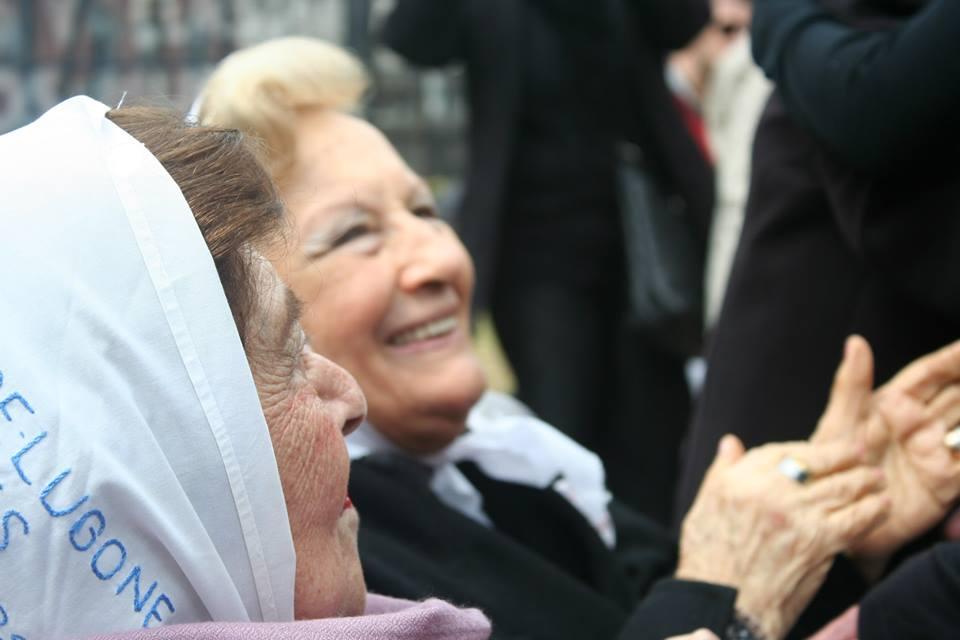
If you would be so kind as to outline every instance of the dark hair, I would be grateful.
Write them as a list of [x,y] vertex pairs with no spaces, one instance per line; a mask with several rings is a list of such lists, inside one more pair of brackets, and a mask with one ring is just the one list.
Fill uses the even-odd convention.
[[184,121],[182,115],[173,110],[156,107],[134,106],[109,111],[105,116],[140,141],[159,161],[177,184],[191,209],[213,258],[242,342],[246,348],[247,321],[256,297],[257,287],[250,270],[250,249],[279,236],[283,222],[283,206],[275,187],[260,160],[257,150],[242,133],[234,129],[198,126]]

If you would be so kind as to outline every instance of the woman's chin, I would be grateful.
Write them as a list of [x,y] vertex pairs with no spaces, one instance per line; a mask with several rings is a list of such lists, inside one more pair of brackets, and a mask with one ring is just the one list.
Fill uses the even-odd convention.
[[487,389],[486,379],[479,366],[462,366],[446,370],[446,375],[433,374],[429,377],[414,381],[409,378],[405,380],[403,385],[394,385],[388,394],[378,394],[369,387],[365,388],[368,400],[368,421],[389,440],[409,453],[423,455],[436,453],[451,443],[465,431],[467,416]]
[[354,617],[363,615],[366,607],[366,587],[359,558],[357,558],[356,564],[349,581],[351,583],[346,587],[350,590],[345,595],[341,609],[337,617]]
[[364,613],[366,596],[366,588],[357,543],[357,535],[359,527],[359,515],[353,506],[344,509],[337,523],[340,558],[341,562],[338,572],[342,577],[340,584],[341,594],[331,615],[335,617],[344,617],[359,616]]
[[487,381],[486,376],[476,357],[471,351],[470,356],[462,359],[457,366],[448,368],[445,376],[439,379],[433,388],[437,390],[433,402],[444,415],[462,415],[464,422],[467,415],[473,408],[487,389]]

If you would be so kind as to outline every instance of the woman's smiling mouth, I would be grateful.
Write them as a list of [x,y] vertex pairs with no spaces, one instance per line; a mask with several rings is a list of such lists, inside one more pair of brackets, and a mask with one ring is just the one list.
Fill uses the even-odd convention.
[[456,330],[458,323],[456,316],[450,316],[440,319],[431,321],[417,326],[411,329],[403,331],[392,336],[387,341],[391,346],[400,347],[445,336]]

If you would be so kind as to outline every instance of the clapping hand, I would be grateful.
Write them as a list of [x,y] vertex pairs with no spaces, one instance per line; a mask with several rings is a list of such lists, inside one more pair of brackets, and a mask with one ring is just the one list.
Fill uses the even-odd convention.
[[[707,473],[694,504],[684,520],[676,578],[728,585],[738,589],[736,607],[769,638],[782,638],[820,586],[836,554],[845,550],[885,520],[890,505],[878,468],[863,464],[863,448],[845,440],[820,444],[805,442],[767,444],[745,452],[739,439],[729,435],[722,438],[716,458]],[[784,474],[779,467],[785,458],[802,461],[812,480],[803,482]]]
[[960,455],[947,444],[947,436],[960,422],[960,341],[914,361],[878,390],[872,392],[873,374],[873,356],[864,338],[853,336],[847,340],[843,361],[837,371],[828,406],[817,426],[812,442],[831,442],[856,439],[865,447],[867,456],[875,460],[884,472],[891,501],[891,511],[888,520],[849,550],[851,554],[867,561],[882,561],[904,543],[924,532],[941,520],[960,495]]

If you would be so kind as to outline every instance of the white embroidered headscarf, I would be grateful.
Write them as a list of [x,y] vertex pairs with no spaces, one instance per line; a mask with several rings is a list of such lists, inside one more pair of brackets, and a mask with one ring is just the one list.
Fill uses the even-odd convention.
[[175,183],[146,148],[103,116],[107,107],[88,98],[71,98],[32,124],[0,138],[0,244],[0,624],[0,636],[50,639],[192,621],[292,621],[295,556],[274,454],[249,368],[212,259],[187,204]]

